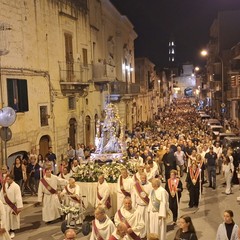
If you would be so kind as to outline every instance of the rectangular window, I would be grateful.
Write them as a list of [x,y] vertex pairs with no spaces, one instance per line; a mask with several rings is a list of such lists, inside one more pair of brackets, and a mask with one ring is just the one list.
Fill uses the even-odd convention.
[[68,106],[69,110],[75,110],[76,108],[76,104],[75,97],[70,96],[69,98],[68,96]]
[[73,77],[74,70],[73,67],[74,65],[73,52],[72,35],[68,33],[66,33],[64,34],[65,42],[65,52],[66,68],[66,75],[67,81],[72,81]]
[[25,112],[29,111],[28,98],[27,80],[21,79],[7,79],[7,92],[8,102],[8,106],[13,108],[16,112]]
[[83,58],[83,66],[87,67],[88,65],[88,60],[87,53],[87,49],[83,48],[82,50]]
[[48,126],[48,122],[49,114],[48,116],[47,106],[40,106],[40,120],[41,126]]

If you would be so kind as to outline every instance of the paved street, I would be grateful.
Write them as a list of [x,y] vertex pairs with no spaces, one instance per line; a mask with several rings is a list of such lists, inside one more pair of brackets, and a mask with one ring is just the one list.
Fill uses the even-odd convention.
[[[240,224],[239,211],[240,206],[236,200],[237,196],[240,196],[239,191],[239,186],[235,185],[233,189],[234,194],[228,196],[222,193],[225,188],[219,185],[224,181],[218,175],[218,186],[216,190],[210,189],[212,188],[208,188],[206,183],[203,190],[203,194],[199,209],[194,208],[190,209],[188,207],[188,194],[186,189],[184,189],[183,194],[181,201],[180,207],[181,209],[179,215],[188,214],[192,217],[194,225],[195,225],[199,239],[206,240],[206,239],[211,240],[215,239],[216,230],[218,226],[222,221],[222,217],[224,209],[230,209],[234,211],[235,215],[234,219],[237,224]],[[15,240],[57,240],[64,239],[60,229],[60,221],[56,223],[48,225],[41,221],[41,207],[36,207],[33,205],[36,201],[36,197],[25,197],[24,200],[27,204],[25,204],[25,208],[21,216],[21,228],[16,235]],[[167,240],[171,240],[174,238],[175,230],[172,230],[170,225],[168,228]],[[78,237],[83,240],[89,238],[83,236],[79,234]]]

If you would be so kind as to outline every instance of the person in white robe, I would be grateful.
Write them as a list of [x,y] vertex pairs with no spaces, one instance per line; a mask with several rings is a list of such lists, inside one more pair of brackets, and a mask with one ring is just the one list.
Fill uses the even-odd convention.
[[133,185],[133,181],[131,177],[129,176],[126,168],[124,168],[121,170],[121,174],[118,179],[117,184],[117,209],[120,209],[122,205],[123,201],[123,199],[127,196],[131,196],[132,187]]
[[110,188],[108,184],[104,178],[104,175],[100,175],[99,177],[98,175],[97,192],[95,207],[101,206],[104,207],[107,215],[108,216],[110,217],[111,209],[111,201],[110,192]]
[[111,219],[106,215],[105,208],[100,206],[96,208],[95,213],[95,220],[93,220],[92,225],[92,230],[90,238],[90,240],[108,240],[110,236],[111,236],[115,229],[115,226]]
[[70,173],[71,176],[78,172],[79,164],[78,160],[76,159],[74,159],[71,166]]
[[[145,223],[148,223],[149,219],[148,218],[148,206],[150,199],[149,199],[151,191],[152,191],[152,184],[147,181],[147,177],[145,173],[144,172],[141,176],[140,174],[140,180],[139,182],[134,184],[133,189],[131,196],[133,208],[134,208],[141,214],[142,218]],[[148,224],[145,224],[144,229],[142,233],[141,238],[142,238],[146,237],[147,233],[149,233]]]
[[161,182],[158,178],[154,178],[152,181],[152,185],[153,189],[150,194],[150,200],[148,208],[149,216],[149,231],[152,233],[158,234],[160,240],[166,240],[166,222],[169,210],[169,201],[168,203],[169,196],[166,190],[161,186]]
[[[41,179],[39,183],[38,194],[38,202],[41,203],[41,201],[43,206],[42,209],[42,217],[43,221],[49,223],[59,218],[60,218],[61,214],[60,207],[60,202],[58,196],[58,191],[57,193],[58,186],[65,185],[69,182],[68,181],[64,179],[62,179],[52,174],[51,173],[51,168],[47,168],[45,171],[45,176]],[[45,181],[47,183],[44,185]]]
[[59,175],[60,178],[68,180],[70,179],[71,175],[68,171],[68,168],[67,167],[63,167],[63,169],[61,173]]
[[0,239],[3,240],[11,240],[10,236],[6,228],[6,214],[3,202],[0,199]]
[[117,226],[113,233],[112,234],[109,238],[108,240],[126,240],[127,230],[128,229],[125,223],[121,222],[117,225]]
[[[7,232],[8,230],[11,237],[12,238],[16,237],[14,232],[16,229],[20,229],[20,213],[23,207],[23,203],[22,199],[21,190],[18,184],[15,183],[13,179],[14,179],[13,175],[9,174],[5,177],[5,181],[4,185],[1,190],[0,195],[0,199],[4,205],[6,217],[5,220],[6,220],[5,225]],[[6,199],[10,200],[12,206],[14,206],[14,210],[6,201]]]
[[[64,206],[73,207],[76,209],[78,209],[81,211],[83,210],[84,204],[82,199],[81,196],[80,186],[76,184],[75,180],[74,178],[70,178],[68,182],[69,182],[64,188],[60,194],[61,199]],[[77,223],[82,223],[83,221],[84,216],[82,215],[80,215]],[[72,213],[69,213],[69,215],[67,219],[69,222],[72,218]],[[70,222],[67,223],[70,224]]]
[[144,173],[144,168],[145,168],[144,164],[139,164],[137,168],[137,170],[136,174],[132,175],[134,176],[132,177],[134,182],[141,180],[140,179],[140,175]]
[[123,206],[116,212],[114,219],[115,225],[117,225],[121,222],[125,223],[127,227],[128,227],[127,232],[126,240],[138,239],[142,239],[139,237],[141,237],[144,230],[144,226],[145,224],[143,220],[142,215],[132,207],[132,201],[130,197],[125,197],[123,202]]

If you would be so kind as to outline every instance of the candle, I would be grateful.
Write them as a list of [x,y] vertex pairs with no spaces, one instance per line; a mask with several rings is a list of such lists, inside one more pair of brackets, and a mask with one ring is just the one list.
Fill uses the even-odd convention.
[[54,165],[55,174],[57,174],[57,164]]
[[38,169],[40,170],[40,179],[42,179],[42,168]]

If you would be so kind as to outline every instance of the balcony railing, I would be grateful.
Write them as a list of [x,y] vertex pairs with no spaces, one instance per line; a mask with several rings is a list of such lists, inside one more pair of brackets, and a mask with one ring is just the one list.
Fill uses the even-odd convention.
[[110,94],[113,95],[132,95],[139,94],[140,92],[140,85],[135,83],[127,84],[124,82],[120,82],[120,81],[118,82],[114,82],[110,83]]
[[60,82],[61,89],[64,95],[65,94],[70,94],[77,93],[81,94],[86,93],[85,89],[89,86],[88,80],[92,78],[90,74],[91,72],[88,66],[83,65],[78,62],[59,62]]
[[93,64],[93,81],[96,82],[108,82],[116,80],[116,70],[115,66],[110,65],[105,63],[96,63],[98,64]]
[[232,89],[227,91],[227,99],[232,100],[230,99],[240,100],[240,86],[233,88]]
[[85,66],[79,62],[59,62],[60,80],[60,82],[71,83],[81,83],[87,82],[90,78],[90,71],[89,66]]

